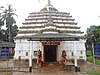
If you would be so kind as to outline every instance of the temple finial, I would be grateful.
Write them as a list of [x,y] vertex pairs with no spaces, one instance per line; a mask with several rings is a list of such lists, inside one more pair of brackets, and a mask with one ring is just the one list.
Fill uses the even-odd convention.
[[51,1],[49,0],[48,1],[48,5],[51,5]]

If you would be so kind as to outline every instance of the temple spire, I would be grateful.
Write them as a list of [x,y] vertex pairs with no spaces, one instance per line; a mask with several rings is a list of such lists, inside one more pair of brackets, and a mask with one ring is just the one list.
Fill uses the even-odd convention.
[[49,0],[48,1],[48,5],[51,5],[51,1]]

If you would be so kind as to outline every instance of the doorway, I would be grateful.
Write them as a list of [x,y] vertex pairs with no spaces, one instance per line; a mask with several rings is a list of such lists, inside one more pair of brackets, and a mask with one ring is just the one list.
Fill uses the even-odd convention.
[[44,45],[44,58],[45,62],[56,62],[56,47],[58,46],[54,45]]

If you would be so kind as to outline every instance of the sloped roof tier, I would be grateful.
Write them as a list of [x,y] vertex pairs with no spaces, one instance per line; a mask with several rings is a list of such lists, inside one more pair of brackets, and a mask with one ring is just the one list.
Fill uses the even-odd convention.
[[[15,39],[26,39],[27,38],[28,39],[33,38],[37,39],[38,38],[45,38],[43,39],[48,38],[56,38],[63,37],[61,38],[68,37],[70,38],[73,37],[84,39],[86,37],[82,36],[78,36],[65,34],[38,34],[40,35],[36,35],[26,36],[27,35],[21,36],[16,36]],[[39,41],[38,39],[37,41]]]
[[36,30],[32,30],[30,31],[19,31],[18,34],[27,33],[38,33],[40,31]]
[[74,26],[57,26],[57,28],[64,28],[75,29],[80,29],[80,27]]
[[[28,22],[22,23],[23,25],[36,24],[44,24],[48,23],[48,21],[45,21],[41,22]],[[73,22],[51,22],[54,24],[68,24],[73,25],[77,25],[77,23]]]
[[[32,36],[19,36],[19,37],[15,37],[15,39],[24,39],[25,38],[26,39],[26,38],[30,40],[34,39],[34,41],[43,41],[43,40],[48,40],[49,42],[50,40],[55,40],[55,41],[65,41],[65,40],[68,41],[70,39],[70,40],[74,40],[75,41],[75,40],[79,40],[80,37],[76,36],[75,35],[73,36],[73,35],[67,35],[67,34],[39,34],[39,35],[32,35]],[[66,38],[68,38],[66,39]],[[65,39],[64,39],[65,38]],[[74,39],[73,38],[74,38]],[[63,39],[63,40],[62,40]]]
[[[42,14],[49,13],[48,11],[40,12],[42,11],[38,12],[35,12],[29,13],[30,15],[33,14]],[[69,14],[71,13],[63,12],[50,12],[50,13],[61,14]]]
[[15,39],[27,39],[25,38],[29,39],[31,37],[29,36],[23,35],[25,36],[16,36]]
[[56,27],[58,26],[54,24],[44,24],[44,26],[43,24],[44,28],[49,26]]
[[41,34],[37,35],[33,35],[29,37],[32,38],[61,38],[64,37],[62,38],[67,37],[77,37],[79,36],[74,36],[66,34]]
[[[50,26],[52,25],[47,24],[49,25],[36,26],[28,26],[18,27],[21,29],[29,29],[40,28],[44,28],[46,26]],[[52,26],[55,26],[58,28],[63,28],[76,29],[80,29],[80,27],[74,26],[58,26],[53,24]]]
[[28,29],[39,28],[44,28],[44,26],[23,26],[18,28],[23,29]]
[[[67,19],[63,18],[53,18],[52,16],[52,20],[60,20],[65,21],[63,20],[68,21],[74,21],[76,19],[69,19],[65,18]],[[45,18],[41,17],[43,18],[37,18],[25,19],[27,21],[37,20],[35,21],[39,20],[46,20],[50,18]]]
[[59,17],[67,17],[68,19],[68,17],[72,18],[72,16],[68,15],[61,14],[63,15],[61,15],[57,14],[59,15],[50,13],[48,14],[43,14],[39,15],[41,14],[35,15],[31,15],[27,17],[41,17],[46,16],[46,17],[50,16]]
[[41,32],[47,32],[45,31],[50,32],[51,31],[55,32],[59,32],[61,31],[53,28],[48,28],[50,29],[42,29]]
[[73,33],[81,34],[85,32],[77,31],[73,31],[65,30],[59,31],[61,30],[54,29],[50,28],[52,29],[44,29],[39,31],[37,30],[25,31],[19,31],[18,34],[27,33],[35,33],[42,32],[40,33],[44,32],[48,32],[52,31],[60,33],[71,33],[75,34]]
[[72,31],[66,30],[68,31],[64,30],[59,32],[62,33],[71,33],[75,34],[73,33],[80,34],[84,33],[85,32],[77,31]]

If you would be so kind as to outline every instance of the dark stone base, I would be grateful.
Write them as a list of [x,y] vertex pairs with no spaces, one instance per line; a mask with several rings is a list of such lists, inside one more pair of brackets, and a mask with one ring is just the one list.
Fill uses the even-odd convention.
[[32,71],[32,67],[29,67],[29,71],[31,74]]
[[80,67],[76,66],[75,67],[75,72],[80,72]]

